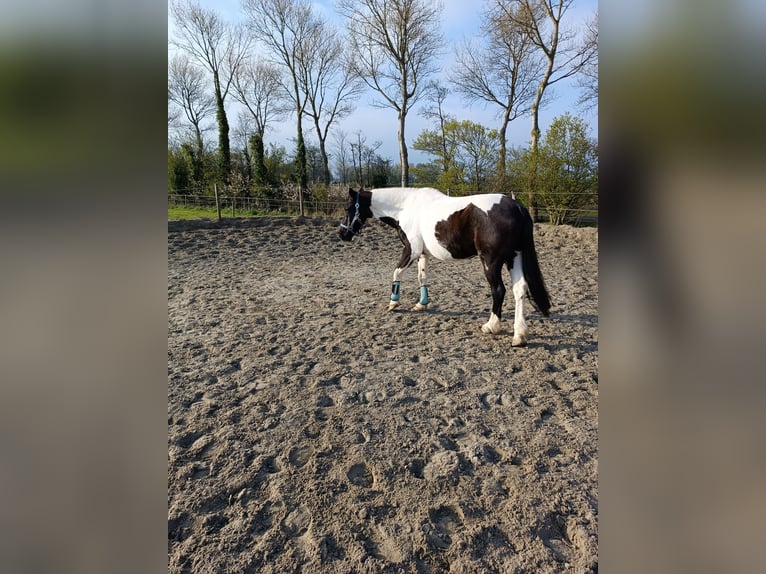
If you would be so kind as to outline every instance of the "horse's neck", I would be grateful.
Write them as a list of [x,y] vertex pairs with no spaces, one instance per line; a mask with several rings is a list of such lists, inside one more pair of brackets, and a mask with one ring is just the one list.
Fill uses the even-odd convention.
[[387,217],[395,219],[399,219],[402,210],[404,209],[406,200],[406,193],[399,188],[388,188],[384,189],[378,189],[372,190],[371,210],[375,218],[380,219]]
[[400,220],[404,211],[414,209],[421,201],[429,199],[425,197],[431,190],[412,188],[385,188],[381,189],[372,190],[372,198],[371,205],[373,216],[379,219],[386,217],[392,218],[396,220]]

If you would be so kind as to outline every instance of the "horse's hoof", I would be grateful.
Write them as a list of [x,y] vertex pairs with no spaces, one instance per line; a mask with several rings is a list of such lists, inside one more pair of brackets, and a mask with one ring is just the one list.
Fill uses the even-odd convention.
[[415,311],[424,311],[428,309],[428,306],[420,303],[418,303],[410,310]]
[[496,315],[492,314],[489,321],[481,327],[482,332],[489,334],[498,335],[501,331],[501,325],[500,321]]
[[388,306],[386,310],[390,312],[393,311],[399,307],[400,303],[398,302],[391,301]]
[[514,337],[512,340],[512,347],[526,347],[527,345],[527,341],[526,337]]

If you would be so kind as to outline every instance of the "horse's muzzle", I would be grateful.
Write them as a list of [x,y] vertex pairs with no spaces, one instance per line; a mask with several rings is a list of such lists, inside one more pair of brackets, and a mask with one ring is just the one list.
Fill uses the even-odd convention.
[[339,237],[344,241],[351,241],[353,238],[354,234],[350,229],[346,228],[339,228],[338,233]]

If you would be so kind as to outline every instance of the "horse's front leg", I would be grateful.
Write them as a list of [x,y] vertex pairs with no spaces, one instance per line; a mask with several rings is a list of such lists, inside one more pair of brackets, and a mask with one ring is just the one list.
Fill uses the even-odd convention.
[[420,289],[420,297],[418,303],[411,309],[414,311],[422,311],[426,310],[429,303],[427,285],[427,257],[425,253],[420,255],[418,262],[418,278]]
[[400,304],[400,278],[403,268],[398,266],[394,271],[393,276],[391,292],[389,303],[388,310],[391,311],[397,308]]
[[388,311],[391,311],[397,308],[400,304],[400,278],[403,270],[411,264],[412,260],[412,252],[409,243],[403,240],[404,248],[397,266],[393,274],[391,293],[389,302]]

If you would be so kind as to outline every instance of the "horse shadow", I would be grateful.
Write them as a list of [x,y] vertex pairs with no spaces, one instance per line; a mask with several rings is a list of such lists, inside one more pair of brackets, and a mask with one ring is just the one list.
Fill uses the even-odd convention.
[[[565,335],[558,334],[554,328],[553,332],[547,333],[540,333],[535,337],[534,346],[541,347],[552,353],[567,349],[570,349],[583,352],[595,352],[598,348],[598,340],[586,338],[579,338],[577,333],[569,333]],[[572,324],[577,325],[584,329],[593,328],[598,329],[598,315],[592,313],[572,314],[562,314],[553,313],[545,320],[561,324]],[[533,346],[533,342],[530,342],[530,346]]]
[[[538,321],[548,321],[553,322],[581,324],[586,327],[598,327],[598,315],[592,313],[574,314],[559,314],[554,311],[547,317],[542,317],[539,313],[535,312],[526,315],[527,320]],[[484,311],[456,310],[449,310],[441,308],[429,308],[424,314],[427,316],[443,316],[456,318],[477,319],[488,318],[488,312]],[[503,321],[512,322],[513,318],[513,312],[503,314]],[[393,312],[400,313],[408,312],[407,308]]]
[[[589,352],[598,348],[598,341],[579,339],[573,334],[562,335],[557,333],[554,327],[551,332],[541,332],[539,328],[533,327],[535,333],[531,336],[526,349],[544,349],[551,353],[570,349]],[[459,319],[467,324],[475,323],[477,335],[496,338],[513,337],[513,312],[503,315],[503,331],[498,335],[488,335],[481,332],[479,325],[488,319],[486,311],[454,310],[438,308],[431,308],[422,314],[426,316]],[[538,312],[534,311],[527,316],[527,322],[542,324],[543,323],[579,325],[583,328],[598,328],[598,315],[593,313],[560,313],[552,312],[549,317],[542,317]],[[400,314],[411,313],[415,316],[419,313],[403,309],[395,312]]]
[[479,320],[487,314],[486,312],[472,311],[449,310],[438,308],[430,308],[425,313],[426,315],[437,316],[442,316],[454,318],[462,318]]

